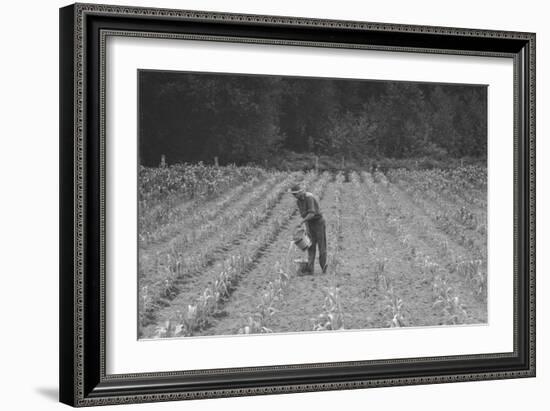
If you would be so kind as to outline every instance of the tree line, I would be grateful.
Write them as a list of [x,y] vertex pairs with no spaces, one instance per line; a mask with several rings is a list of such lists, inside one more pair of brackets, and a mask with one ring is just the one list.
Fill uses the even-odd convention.
[[438,159],[468,157],[485,158],[487,151],[487,86],[471,85],[274,76],[154,71],[139,71],[139,138],[140,164],[158,166],[162,154],[169,163],[209,161],[218,156],[220,163],[258,163],[275,158],[286,151],[333,156],[344,156],[348,159],[433,157]]

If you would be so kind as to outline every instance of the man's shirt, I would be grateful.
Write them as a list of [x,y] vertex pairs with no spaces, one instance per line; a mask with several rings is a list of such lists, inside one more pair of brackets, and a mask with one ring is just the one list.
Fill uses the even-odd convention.
[[318,199],[310,192],[306,192],[304,199],[297,199],[297,202],[301,217],[305,218],[310,212],[314,214],[314,217],[312,217],[312,220],[316,220],[322,217],[320,210]]

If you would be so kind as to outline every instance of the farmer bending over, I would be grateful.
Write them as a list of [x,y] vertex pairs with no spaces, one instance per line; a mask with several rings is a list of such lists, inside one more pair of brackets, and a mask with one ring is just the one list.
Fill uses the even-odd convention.
[[289,192],[296,198],[302,220],[298,226],[305,224],[312,243],[308,250],[308,264],[306,268],[303,272],[305,274],[314,274],[314,269],[315,258],[317,246],[319,249],[319,262],[324,274],[327,268],[326,237],[325,221],[320,211],[319,202],[314,195],[298,185],[294,185]]

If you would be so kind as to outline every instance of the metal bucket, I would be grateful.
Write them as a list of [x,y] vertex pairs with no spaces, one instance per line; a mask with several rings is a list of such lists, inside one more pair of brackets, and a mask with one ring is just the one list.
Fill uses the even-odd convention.
[[308,261],[306,261],[299,259],[295,259],[294,262],[296,266],[296,274],[300,275],[301,274],[307,269],[308,265]]
[[295,245],[303,251],[307,250],[311,245],[312,243],[310,238],[307,232],[308,231],[303,228],[299,228],[294,234],[294,236],[293,240]]

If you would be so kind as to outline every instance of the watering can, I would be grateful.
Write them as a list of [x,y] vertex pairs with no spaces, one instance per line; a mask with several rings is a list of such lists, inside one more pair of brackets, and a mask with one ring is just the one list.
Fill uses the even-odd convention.
[[303,251],[307,250],[311,245],[312,243],[311,239],[304,225],[303,225],[297,229],[294,234],[293,239],[294,243],[297,247]]

